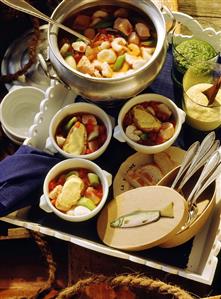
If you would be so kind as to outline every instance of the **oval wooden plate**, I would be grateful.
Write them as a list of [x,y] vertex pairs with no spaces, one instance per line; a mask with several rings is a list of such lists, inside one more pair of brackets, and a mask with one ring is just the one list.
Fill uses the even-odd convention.
[[[97,229],[99,237],[106,245],[119,249],[131,251],[137,251],[147,249],[158,245],[165,242],[173,236],[187,220],[188,216],[187,204],[184,198],[177,192],[169,187],[161,186],[150,186],[146,187],[141,187],[122,193],[110,202],[102,211],[98,219],[97,225]],[[123,228],[114,228],[110,226],[111,222],[119,217],[133,212],[139,210],[160,210],[166,207],[172,201],[174,205],[174,218],[161,217],[158,221],[137,227]]]

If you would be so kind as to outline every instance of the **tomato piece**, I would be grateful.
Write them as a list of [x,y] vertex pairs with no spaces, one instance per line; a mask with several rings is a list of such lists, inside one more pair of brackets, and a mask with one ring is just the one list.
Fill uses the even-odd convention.
[[88,170],[83,168],[79,168],[78,170],[79,176],[80,178],[84,178],[87,177]]
[[63,186],[66,180],[66,176],[65,175],[61,175],[58,180],[57,183],[57,185],[62,185]]
[[76,52],[75,52],[73,56],[77,64],[79,62],[83,55],[82,53]]
[[100,188],[98,188],[94,189],[94,191],[95,195],[99,197],[100,198],[102,198],[103,194],[102,186],[100,184]]
[[93,152],[88,148],[87,148],[85,152],[85,154],[89,154]]
[[100,134],[105,134],[106,132],[106,127],[103,125],[99,125],[99,134],[102,135]]
[[87,188],[90,184],[89,180],[87,175],[83,177],[82,180],[84,184],[85,187]]
[[89,123],[86,125],[86,127],[87,133],[90,134],[94,129],[94,125]]
[[106,35],[107,34],[107,30],[103,28],[102,28],[98,30],[101,34]]
[[54,179],[50,181],[49,184],[48,189],[49,187],[49,192],[53,190],[57,185],[57,183],[55,179]]
[[98,190],[93,187],[89,186],[85,191],[85,196],[89,198],[97,205],[100,201],[102,197],[103,193],[102,194],[99,190],[103,191],[101,190],[103,189],[98,189]]

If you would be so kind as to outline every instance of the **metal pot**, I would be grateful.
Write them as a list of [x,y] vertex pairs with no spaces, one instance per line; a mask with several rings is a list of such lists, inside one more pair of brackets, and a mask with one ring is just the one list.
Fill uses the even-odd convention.
[[[150,85],[157,76],[162,68],[166,57],[167,45],[166,34],[167,36],[165,21],[162,13],[157,6],[155,6],[151,0],[141,0],[137,1],[129,0],[112,0],[111,5],[115,5],[121,7],[129,7],[133,9],[137,8],[148,16],[152,21],[156,29],[158,38],[156,49],[151,59],[142,67],[130,74],[121,78],[99,78],[91,77],[71,68],[63,59],[59,51],[57,41],[58,28],[50,24],[48,33],[49,47],[49,53],[51,62],[58,75],[66,84],[83,97],[93,101],[114,101],[127,99],[136,95]],[[61,22],[68,17],[78,11],[90,7],[109,4],[104,0],[63,0],[55,9],[52,15],[52,18]]]

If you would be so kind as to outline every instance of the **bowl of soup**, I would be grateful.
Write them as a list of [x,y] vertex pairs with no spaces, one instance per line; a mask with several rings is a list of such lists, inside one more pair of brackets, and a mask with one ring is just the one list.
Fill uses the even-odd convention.
[[106,149],[110,142],[112,134],[112,126],[110,118],[102,109],[94,104],[86,103],[74,103],[64,107],[57,112],[52,119],[49,128],[49,136],[46,147],[52,152],[57,152],[66,158],[85,158],[89,160],[93,160],[99,157]]
[[148,0],[137,2],[123,0],[113,1],[109,4],[102,1],[91,0],[86,3],[83,1],[62,1],[53,12],[52,18],[61,22],[84,35],[90,39],[90,43],[88,44],[65,33],[60,30],[53,25],[49,25],[49,32],[48,36],[50,55],[50,59],[59,77],[78,93],[84,97],[94,101],[104,101],[128,99],[141,91],[149,85],[156,77],[159,73],[165,61],[167,48],[166,37],[166,30],[165,21],[161,12],[152,1]]
[[122,108],[118,116],[118,124],[114,130],[114,137],[121,142],[127,142],[127,144],[138,152],[149,154],[157,153],[165,150],[173,144],[179,135],[182,125],[185,120],[185,112],[176,106],[173,101],[159,94],[143,94],[130,99]]
[[109,189],[112,179],[111,174],[103,170],[93,162],[83,159],[68,159],[56,164],[48,173],[44,181],[43,190],[43,194],[40,200],[40,207],[45,211],[49,213],[54,213],[59,217],[65,220],[73,222],[79,222],[87,220],[93,217],[101,210],[105,203],[107,198]]

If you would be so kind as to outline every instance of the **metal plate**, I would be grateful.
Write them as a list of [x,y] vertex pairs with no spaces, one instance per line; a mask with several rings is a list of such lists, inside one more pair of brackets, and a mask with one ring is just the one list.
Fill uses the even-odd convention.
[[[1,71],[2,75],[6,75],[15,73],[19,70],[27,63],[29,59],[28,52],[28,42],[31,37],[33,30],[28,30],[24,35],[17,39],[10,45],[5,54],[2,61],[1,67]],[[45,91],[50,84],[50,79],[46,75],[43,70],[38,60],[35,65],[34,65],[28,70],[26,74],[22,76],[17,80],[10,83],[4,84],[8,90],[15,86],[32,86],[37,87]],[[47,31],[48,25],[44,25],[40,27],[40,40],[37,49],[37,53],[41,53],[45,60],[48,60],[48,52]]]

